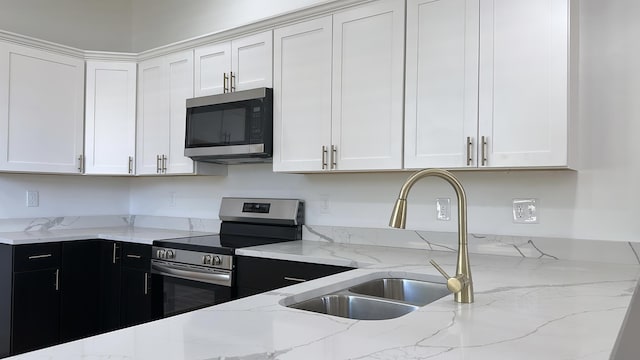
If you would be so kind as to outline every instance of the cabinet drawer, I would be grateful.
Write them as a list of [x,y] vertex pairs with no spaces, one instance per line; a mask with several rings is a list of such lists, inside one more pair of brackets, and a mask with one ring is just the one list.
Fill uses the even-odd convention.
[[59,241],[54,243],[32,244],[14,246],[14,272],[29,271],[42,269],[60,267],[61,249]]
[[346,267],[290,261],[259,258],[245,257],[239,256],[237,260],[237,283],[239,288],[252,289],[257,289],[266,291],[291,285],[304,281],[310,280],[346,271],[353,269]]
[[122,243],[122,263],[124,267],[146,270],[150,270],[150,264],[151,252],[152,250],[150,245],[129,243]]

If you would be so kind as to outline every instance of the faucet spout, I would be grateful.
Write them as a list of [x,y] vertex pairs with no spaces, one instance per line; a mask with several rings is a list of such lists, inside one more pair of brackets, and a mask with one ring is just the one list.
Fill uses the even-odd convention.
[[445,170],[439,169],[425,169],[415,173],[408,178],[402,186],[391,216],[389,226],[396,228],[405,228],[406,224],[407,204],[407,199],[409,192],[414,184],[419,180],[425,177],[434,176],[442,179],[448,182],[454,189],[457,197],[458,213],[458,249],[456,275],[450,278],[437,264],[433,265],[446,277],[449,290],[453,292],[455,301],[461,303],[473,303],[473,285],[468,254],[467,231],[467,203],[465,191],[458,179],[451,173]]

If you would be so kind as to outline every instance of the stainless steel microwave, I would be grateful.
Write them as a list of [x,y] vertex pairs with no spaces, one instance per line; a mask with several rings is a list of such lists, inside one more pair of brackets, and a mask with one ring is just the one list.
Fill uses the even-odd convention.
[[190,157],[196,161],[231,164],[236,163],[265,162],[271,161],[273,144],[273,92],[271,88],[258,88],[254,89],[188,99],[186,103],[186,119],[185,156]]

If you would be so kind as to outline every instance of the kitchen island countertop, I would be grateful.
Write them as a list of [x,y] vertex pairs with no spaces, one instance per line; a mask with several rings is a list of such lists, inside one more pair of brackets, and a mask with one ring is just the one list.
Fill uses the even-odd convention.
[[338,244],[311,241],[297,241],[238,250],[241,255],[265,257],[360,267],[358,269],[164,319],[16,356],[11,360],[63,359],[390,359],[606,359],[610,356],[640,275],[640,266],[544,259],[526,259],[514,257],[470,254],[475,293],[475,303],[458,305],[450,295],[397,319],[371,321],[346,319],[288,308],[282,305],[346,287],[371,278],[384,276],[440,279],[440,275],[428,263],[428,258],[436,259],[447,271],[453,273],[456,261],[454,253],[375,246]]

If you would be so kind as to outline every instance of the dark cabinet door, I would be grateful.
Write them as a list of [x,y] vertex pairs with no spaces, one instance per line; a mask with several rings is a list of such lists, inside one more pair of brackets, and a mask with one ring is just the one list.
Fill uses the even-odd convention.
[[13,282],[13,320],[12,353],[16,354],[56,344],[59,340],[59,308],[60,304],[59,287],[59,278],[60,272],[59,267],[39,270],[14,273]]
[[63,242],[62,249],[61,292],[60,323],[60,340],[64,342],[77,339],[99,333],[99,301],[100,291],[99,270],[100,240],[82,240],[84,241]]
[[122,243],[117,241],[108,241],[104,240],[100,242],[99,259],[99,300],[98,304],[99,310],[99,330],[105,332],[114,330],[121,327],[121,319],[120,315],[121,311],[121,257]]
[[148,270],[124,267],[122,269],[122,281],[121,285],[122,291],[122,307],[121,312],[122,318],[122,326],[129,326],[145,322],[150,321],[152,317],[151,306],[151,276]]
[[236,264],[237,276],[238,297],[243,297],[295,284],[301,282],[318,278],[353,269],[348,267],[290,261],[272,259],[238,256]]

